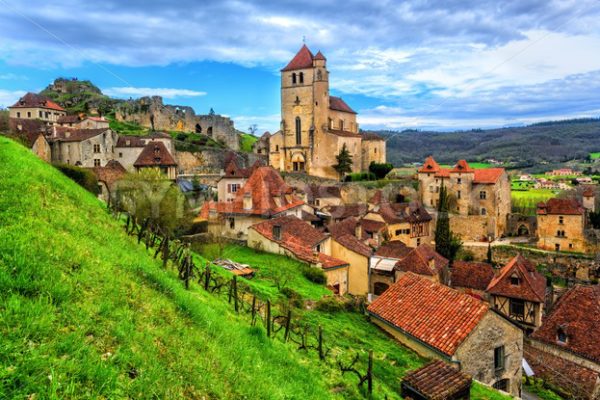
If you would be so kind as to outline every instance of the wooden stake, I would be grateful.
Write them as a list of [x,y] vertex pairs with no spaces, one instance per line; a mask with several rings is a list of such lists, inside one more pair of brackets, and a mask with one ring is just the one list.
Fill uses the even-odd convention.
[[319,357],[322,361],[324,359],[323,348],[323,344],[322,327],[320,324],[318,327],[318,347]]

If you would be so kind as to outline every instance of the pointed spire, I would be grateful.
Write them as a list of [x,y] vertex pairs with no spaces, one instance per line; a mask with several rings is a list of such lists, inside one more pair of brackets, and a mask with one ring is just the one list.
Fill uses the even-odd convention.
[[320,50],[319,50],[317,54],[314,56],[314,60],[321,60],[326,61],[326,58],[325,57]]
[[294,57],[282,71],[288,71],[301,69],[312,68],[313,62],[313,54],[305,44],[302,47]]

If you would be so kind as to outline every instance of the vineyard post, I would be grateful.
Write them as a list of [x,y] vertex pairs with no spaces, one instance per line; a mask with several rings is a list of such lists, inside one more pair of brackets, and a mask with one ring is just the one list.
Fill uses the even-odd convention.
[[270,337],[271,331],[271,305],[270,300],[267,300],[266,316],[267,328],[267,337]]
[[286,321],[284,338],[284,342],[287,342],[289,335],[290,327],[291,323],[292,313],[291,309],[289,310],[288,311]]
[[318,327],[318,347],[319,357],[322,361],[324,359],[323,348],[323,342],[322,327],[320,324]]
[[239,311],[238,306],[238,300],[237,281],[237,277],[235,274],[233,277],[233,288],[234,304],[234,308],[236,313]]
[[372,393],[373,388],[372,377],[373,357],[373,349],[369,350],[368,369],[367,373],[368,391],[369,395],[373,394]]
[[206,265],[205,274],[204,290],[208,291],[210,279],[211,272],[210,265],[207,261]]
[[256,325],[255,324],[256,310],[256,295],[253,295],[252,302],[252,326]]
[[167,266],[168,261],[169,257],[169,241],[168,236],[165,236],[163,240],[164,240],[163,249],[162,247],[163,252],[162,256],[163,262],[163,268],[166,268]]

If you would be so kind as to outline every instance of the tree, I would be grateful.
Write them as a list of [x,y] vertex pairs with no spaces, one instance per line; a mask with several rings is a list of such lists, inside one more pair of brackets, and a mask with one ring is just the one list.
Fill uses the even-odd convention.
[[492,254],[491,243],[488,244],[487,255],[487,263],[489,264],[493,264]]
[[345,142],[342,148],[337,156],[336,155],[337,164],[332,167],[337,171],[341,178],[344,174],[352,171],[352,156],[349,152],[347,148]]
[[446,189],[442,181],[440,191],[438,209],[438,216],[435,233],[436,252],[448,259],[451,265],[456,257],[457,254],[462,246],[462,242],[458,236],[454,235],[450,229],[448,210],[449,206],[449,198]]
[[377,178],[378,179],[382,179],[393,169],[393,165],[390,163],[378,163],[372,162],[369,166],[369,171],[374,174]]
[[255,135],[258,129],[257,124],[251,124],[248,129],[248,130],[251,135]]

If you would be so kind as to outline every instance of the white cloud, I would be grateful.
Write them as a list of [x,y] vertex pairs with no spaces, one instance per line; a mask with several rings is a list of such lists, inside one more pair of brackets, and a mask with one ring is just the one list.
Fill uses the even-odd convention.
[[248,132],[248,128],[252,125],[257,125],[257,130],[256,135],[260,136],[266,131],[273,133],[277,131],[281,118],[279,114],[273,114],[271,115],[265,115],[253,116],[243,115],[233,116],[232,118],[235,122],[236,129],[241,131]]
[[12,105],[17,102],[17,100],[21,97],[26,94],[26,92],[21,90],[12,91],[0,89],[0,107],[7,107]]
[[104,93],[111,96],[120,97],[126,96],[127,97],[160,96],[171,99],[181,97],[194,97],[203,96],[207,94],[206,92],[186,89],[166,88],[131,87],[112,87],[104,90]]

